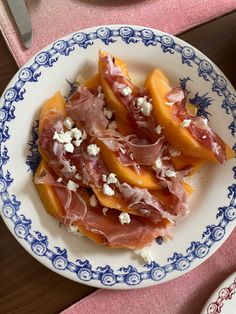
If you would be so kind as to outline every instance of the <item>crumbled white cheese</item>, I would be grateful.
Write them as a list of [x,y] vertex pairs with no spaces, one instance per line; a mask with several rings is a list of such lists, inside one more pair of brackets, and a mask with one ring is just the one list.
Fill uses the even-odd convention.
[[79,129],[75,127],[76,128],[71,129],[71,132],[70,130],[72,138],[75,138],[73,139],[78,140],[82,138],[82,131]]
[[107,175],[104,175],[103,173],[102,178],[103,182],[106,182],[107,180]]
[[138,108],[141,108],[143,104],[145,104],[147,101],[146,97],[140,97],[136,100],[136,104]]
[[63,131],[59,132],[55,131],[53,137],[53,139],[58,141],[60,143],[70,143],[72,139],[70,131],[64,132]]
[[140,250],[135,250],[135,253],[139,255],[143,260],[144,262],[148,264],[152,262],[154,259],[149,249],[148,248],[144,248]]
[[131,221],[130,216],[129,214],[125,212],[121,212],[121,214],[119,216],[119,220],[122,225],[127,224],[129,224]]
[[98,155],[100,151],[100,147],[99,147],[95,144],[91,144],[87,146],[87,151],[90,156],[96,156]]
[[161,125],[157,125],[155,129],[155,131],[157,134],[161,134],[163,127]]
[[106,181],[108,185],[109,184],[113,184],[114,182],[114,184],[118,182],[118,179],[116,178],[116,174],[112,173],[110,173]]
[[165,105],[171,107],[173,107],[171,106],[175,103],[173,102],[165,102]]
[[141,108],[141,110],[140,110],[143,115],[146,116],[150,116],[151,112],[153,108],[152,104],[150,102],[146,102]]
[[102,209],[102,211],[104,216],[106,216],[106,214],[109,209],[105,207]]
[[117,125],[115,120],[113,121],[108,124],[108,128],[111,129],[115,130],[116,128],[117,130]]
[[113,196],[115,193],[113,189],[106,183],[103,185],[103,193],[108,196]]
[[93,207],[97,206],[98,202],[97,204],[97,199],[95,195],[94,194],[89,198],[89,202],[92,207]]
[[111,119],[113,114],[113,112],[106,107],[103,108],[103,113],[106,117],[107,119]]
[[184,119],[180,126],[181,128],[185,128],[189,126],[191,123],[191,119]]
[[168,149],[171,157],[175,157],[181,155],[181,152],[179,150],[172,146],[168,146],[170,147]]
[[175,171],[174,171],[167,169],[169,170],[166,170],[165,174],[166,176],[172,178],[170,177],[175,177],[176,175]]
[[62,177],[58,177],[58,179],[56,180],[58,183],[62,182]]
[[202,139],[206,139],[207,137],[208,136],[204,135],[203,134]]
[[79,147],[81,144],[83,140],[82,139],[73,141],[71,142],[73,143],[75,147]]
[[66,152],[73,153],[74,149],[74,147],[72,143],[66,143],[65,145],[64,143],[64,148]]
[[136,102],[138,108],[140,108],[141,113],[145,116],[150,116],[151,112],[153,108],[152,104],[149,102],[148,102],[146,97],[139,97]]
[[74,125],[74,121],[69,117],[66,117],[66,118],[63,123],[63,125],[67,128],[65,129],[71,130]]
[[162,162],[160,157],[158,157],[155,162],[155,165],[157,169],[161,169],[162,167]]
[[126,86],[128,87],[126,87],[122,89],[120,89],[120,93],[124,96],[128,96],[132,94],[132,89],[131,91],[130,87]]
[[76,175],[75,173],[75,178],[78,180],[82,180],[82,178],[78,172]]
[[71,180],[69,180],[67,184],[68,189],[70,189],[72,191],[76,192],[76,191],[79,186],[78,184]]

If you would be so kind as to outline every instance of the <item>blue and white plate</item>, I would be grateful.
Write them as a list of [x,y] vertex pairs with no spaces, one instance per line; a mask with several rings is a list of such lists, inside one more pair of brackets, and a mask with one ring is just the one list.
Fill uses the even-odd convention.
[[145,287],[157,284],[178,277],[199,265],[218,249],[232,231],[236,223],[235,180],[236,173],[235,160],[230,160],[223,166],[211,164],[206,164],[190,182],[196,187],[190,202],[191,212],[187,218],[179,222],[173,229],[174,239],[163,244],[159,238],[150,248],[155,261],[147,265],[142,265],[136,255],[127,250],[110,250],[99,246],[84,237],[77,237],[71,234],[46,212],[32,183],[32,172],[38,164],[37,143],[37,121],[42,103],[59,89],[65,96],[71,88],[69,82],[73,82],[79,73],[86,78],[96,72],[99,48],[101,48],[118,56],[127,62],[134,81],[138,84],[144,81],[147,73],[156,66],[164,70],[174,86],[180,84],[189,91],[189,101],[198,105],[198,112],[209,118],[210,124],[222,137],[227,143],[235,147],[236,117],[236,95],[235,91],[225,76],[209,59],[196,49],[179,39],[156,30],[139,26],[111,25],[86,29],[67,36],[51,44],[37,54],[19,70],[9,84],[1,99],[0,114],[0,139],[1,143],[0,162],[0,191],[2,203],[1,210],[3,219],[14,236],[29,253],[48,268],[70,279],[97,287],[123,289]]

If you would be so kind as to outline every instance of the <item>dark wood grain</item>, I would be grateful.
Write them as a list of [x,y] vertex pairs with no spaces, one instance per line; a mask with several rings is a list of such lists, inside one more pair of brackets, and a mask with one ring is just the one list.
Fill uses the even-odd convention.
[[[0,222],[0,313],[18,313],[22,314],[33,313],[57,313],[96,289],[65,279],[50,271],[35,260],[22,248],[9,232],[3,222]],[[235,38],[236,30],[236,11],[230,14],[186,32],[178,36],[193,45],[207,55],[210,59],[216,63],[230,80],[235,87],[236,85],[236,42]],[[0,36],[0,94],[2,93],[6,85],[17,70],[17,67],[4,42],[2,36]]]

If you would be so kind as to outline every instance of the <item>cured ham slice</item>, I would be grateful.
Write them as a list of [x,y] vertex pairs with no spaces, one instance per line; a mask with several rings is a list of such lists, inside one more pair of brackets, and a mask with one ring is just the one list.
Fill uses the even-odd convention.
[[103,214],[101,206],[91,207],[88,202],[89,196],[85,189],[78,189],[77,192],[71,191],[62,183],[58,182],[56,175],[52,173],[44,162],[40,164],[38,174],[34,180],[36,187],[40,186],[42,199],[45,204],[55,198],[59,199],[60,204],[63,209],[63,212],[59,206],[49,213],[69,227],[72,226],[77,226],[79,231],[95,242],[110,248],[121,248],[136,249],[150,245],[153,240],[157,237],[165,234],[166,224],[154,225],[149,219],[131,215],[131,223],[123,225],[119,222],[119,212],[110,208],[106,214],[106,215]]

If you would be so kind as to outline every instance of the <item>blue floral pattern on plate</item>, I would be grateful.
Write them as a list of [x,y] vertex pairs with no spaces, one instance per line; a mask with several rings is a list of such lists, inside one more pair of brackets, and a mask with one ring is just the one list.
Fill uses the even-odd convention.
[[[8,124],[15,119],[15,109],[14,104],[23,101],[26,92],[25,85],[31,83],[36,83],[41,77],[43,68],[49,68],[54,66],[61,56],[67,56],[77,48],[86,49],[97,41],[100,41],[106,45],[110,45],[116,42],[118,38],[128,45],[142,44],[146,46],[159,46],[164,53],[180,55],[182,64],[190,67],[197,66],[198,76],[211,83],[213,92],[222,98],[222,106],[227,114],[232,117],[232,121],[228,127],[233,136],[236,131],[236,96],[230,92],[227,82],[224,77],[217,72],[209,61],[201,59],[192,47],[186,45],[182,46],[176,42],[174,37],[141,27],[121,26],[112,26],[110,27],[101,27],[93,31],[83,31],[72,34],[69,39],[59,40],[52,44],[50,48],[37,54],[30,66],[22,68],[18,74],[18,81],[6,90],[3,96],[4,103],[0,110],[0,139],[1,143],[0,164],[0,193],[2,201],[2,214],[14,227],[15,237],[25,241],[35,256],[49,260],[54,269],[62,272],[67,271],[75,274],[80,281],[89,283],[98,282],[104,286],[115,286],[122,283],[128,286],[137,286],[143,281],[161,282],[170,272],[182,272],[189,268],[195,259],[202,259],[208,255],[216,242],[223,240],[228,225],[234,223],[236,218],[236,183],[228,187],[228,204],[218,209],[216,217],[217,224],[207,226],[202,234],[202,238],[191,242],[184,255],[176,252],[167,261],[166,265],[160,265],[155,262],[143,266],[143,271],[139,271],[133,266],[122,267],[116,270],[107,265],[94,268],[90,261],[77,259],[74,263],[69,260],[67,250],[56,247],[52,248],[46,236],[37,231],[32,229],[32,221],[20,213],[21,202],[13,195],[9,195],[8,188],[13,181],[7,167],[9,159],[8,151],[5,144],[10,139]],[[32,132],[32,141],[30,145],[30,152],[26,162],[33,171],[39,161],[35,146],[37,124]],[[210,116],[206,110],[211,104],[211,100],[208,96],[196,94],[190,101],[198,105],[199,111],[207,117]],[[189,78],[184,78],[180,83],[185,86]],[[236,172],[234,167],[234,179]]]

